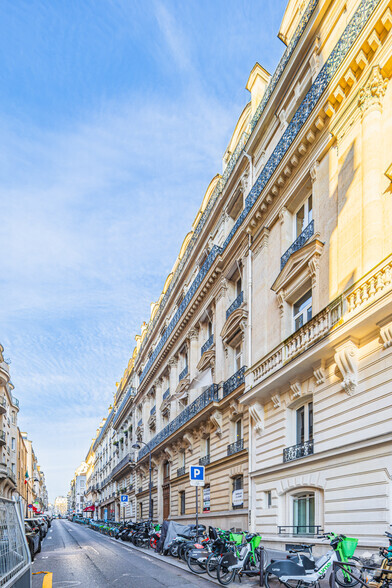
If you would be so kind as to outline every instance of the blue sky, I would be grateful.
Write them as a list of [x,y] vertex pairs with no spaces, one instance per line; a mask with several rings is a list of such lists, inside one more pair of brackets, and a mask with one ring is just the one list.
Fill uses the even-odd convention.
[[150,302],[157,300],[212,177],[221,170],[221,159],[241,111],[250,97],[244,86],[256,60],[272,74],[285,47],[276,37],[287,0],[160,0],[3,0],[0,7],[0,189],[2,248],[0,282],[0,340],[11,363],[12,380],[21,405],[19,426],[28,432],[46,476],[50,499],[67,492],[73,472],[83,459],[100,420],[105,415],[134,346],[134,337],[150,314]]

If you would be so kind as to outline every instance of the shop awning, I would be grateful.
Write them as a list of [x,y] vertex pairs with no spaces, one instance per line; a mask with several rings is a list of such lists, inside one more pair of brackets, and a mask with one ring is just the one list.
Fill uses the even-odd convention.
[[95,506],[93,505],[91,506],[85,507],[83,510],[83,512],[94,512],[95,510]]

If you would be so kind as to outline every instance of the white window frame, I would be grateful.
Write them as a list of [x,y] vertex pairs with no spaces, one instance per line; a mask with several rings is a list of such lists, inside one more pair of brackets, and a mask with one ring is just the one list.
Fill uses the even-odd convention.
[[[289,445],[292,446],[302,443],[297,439],[297,412],[302,408],[304,408],[304,443],[308,442],[314,438],[314,409],[313,398],[309,395],[305,401],[295,405],[290,408],[291,414],[291,423],[289,441]],[[309,409],[310,403],[312,406],[312,436],[310,436],[309,417]]]
[[[236,373],[242,366],[242,344],[238,344],[234,349],[234,373]],[[239,368],[238,365],[238,359],[239,361]]]
[[[294,213],[293,218],[293,240],[294,242],[310,223],[313,219],[313,195],[311,191],[304,200],[303,200]],[[297,226],[297,216],[302,207],[304,207],[304,218],[302,228],[298,233]],[[308,208],[311,201],[311,209]]]
[[[292,304],[292,308],[293,332],[297,331],[299,329],[311,320],[312,316],[313,306],[313,293],[311,288],[304,294],[300,297]],[[300,311],[294,314],[294,309],[296,304],[303,298],[309,294],[310,292],[310,298],[308,298],[308,302],[306,306]],[[302,325],[296,327],[296,321],[301,318],[301,316],[303,320]],[[308,319],[308,314],[309,308],[311,311],[311,315]]]

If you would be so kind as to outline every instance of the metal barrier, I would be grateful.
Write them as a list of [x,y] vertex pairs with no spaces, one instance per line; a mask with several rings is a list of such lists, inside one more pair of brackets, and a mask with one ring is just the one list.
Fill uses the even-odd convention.
[[24,531],[24,523],[21,514],[21,505],[15,501],[0,497],[0,586],[6,588],[13,586],[22,588],[29,588],[31,585],[31,562],[30,553]]

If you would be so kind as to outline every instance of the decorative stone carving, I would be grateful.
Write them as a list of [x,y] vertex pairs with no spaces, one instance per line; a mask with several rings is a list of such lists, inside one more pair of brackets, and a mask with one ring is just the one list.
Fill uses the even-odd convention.
[[290,388],[291,392],[290,393],[290,397],[292,401],[297,399],[301,397],[302,393],[302,386],[300,382],[299,381],[295,381],[295,382],[290,383]]
[[211,414],[210,419],[210,420],[212,424],[215,429],[215,432],[220,438],[222,434],[223,421],[222,414],[220,411],[216,410]]
[[248,190],[249,186],[249,176],[248,172],[245,172],[241,177],[240,182],[241,190],[243,194],[246,194]]
[[382,341],[383,345],[383,348],[386,349],[392,346],[392,322],[390,322],[390,323],[380,328],[380,337]]
[[280,394],[276,394],[271,397],[271,400],[275,409],[280,408],[281,405]]
[[314,256],[309,260],[308,265],[309,271],[311,276],[312,284],[312,288],[316,285],[318,277],[319,263],[319,258],[318,256]]
[[319,166],[319,162],[317,161],[315,161],[313,165],[310,167],[309,171],[312,183],[316,182],[318,170]]
[[220,300],[223,297],[225,297],[228,289],[228,283],[226,279],[222,279],[219,289],[216,295],[216,302]]
[[190,453],[193,453],[193,437],[191,433],[189,432],[185,432],[182,437],[183,439],[183,441],[187,448]]
[[198,333],[199,333],[197,328],[193,328],[188,331],[187,337],[189,340],[193,340],[198,338]]
[[236,420],[239,416],[243,414],[244,409],[243,405],[239,403],[238,399],[235,399],[230,402],[230,417],[229,415],[230,420]]
[[341,375],[343,379],[342,384],[342,388],[347,394],[351,396],[354,394],[357,384],[358,361],[357,356],[358,347],[350,340],[337,349],[334,358]]
[[383,76],[379,65],[373,67],[369,78],[365,86],[359,91],[358,102],[362,112],[366,112],[371,107],[376,107],[381,108],[382,100],[386,90],[388,82]]
[[173,447],[168,447],[168,446],[163,449],[163,453],[164,453],[169,463],[172,463],[174,459],[176,453]]
[[250,415],[254,422],[254,429],[257,434],[261,434],[264,429],[264,406],[257,401],[250,405],[249,406],[249,411]]
[[324,383],[325,381],[325,372],[324,363],[325,362],[321,361],[319,366],[314,367],[313,373],[315,380],[316,385],[320,385]]
[[282,318],[284,314],[284,313],[285,293],[283,289],[277,293],[277,301],[280,312],[280,317]]

